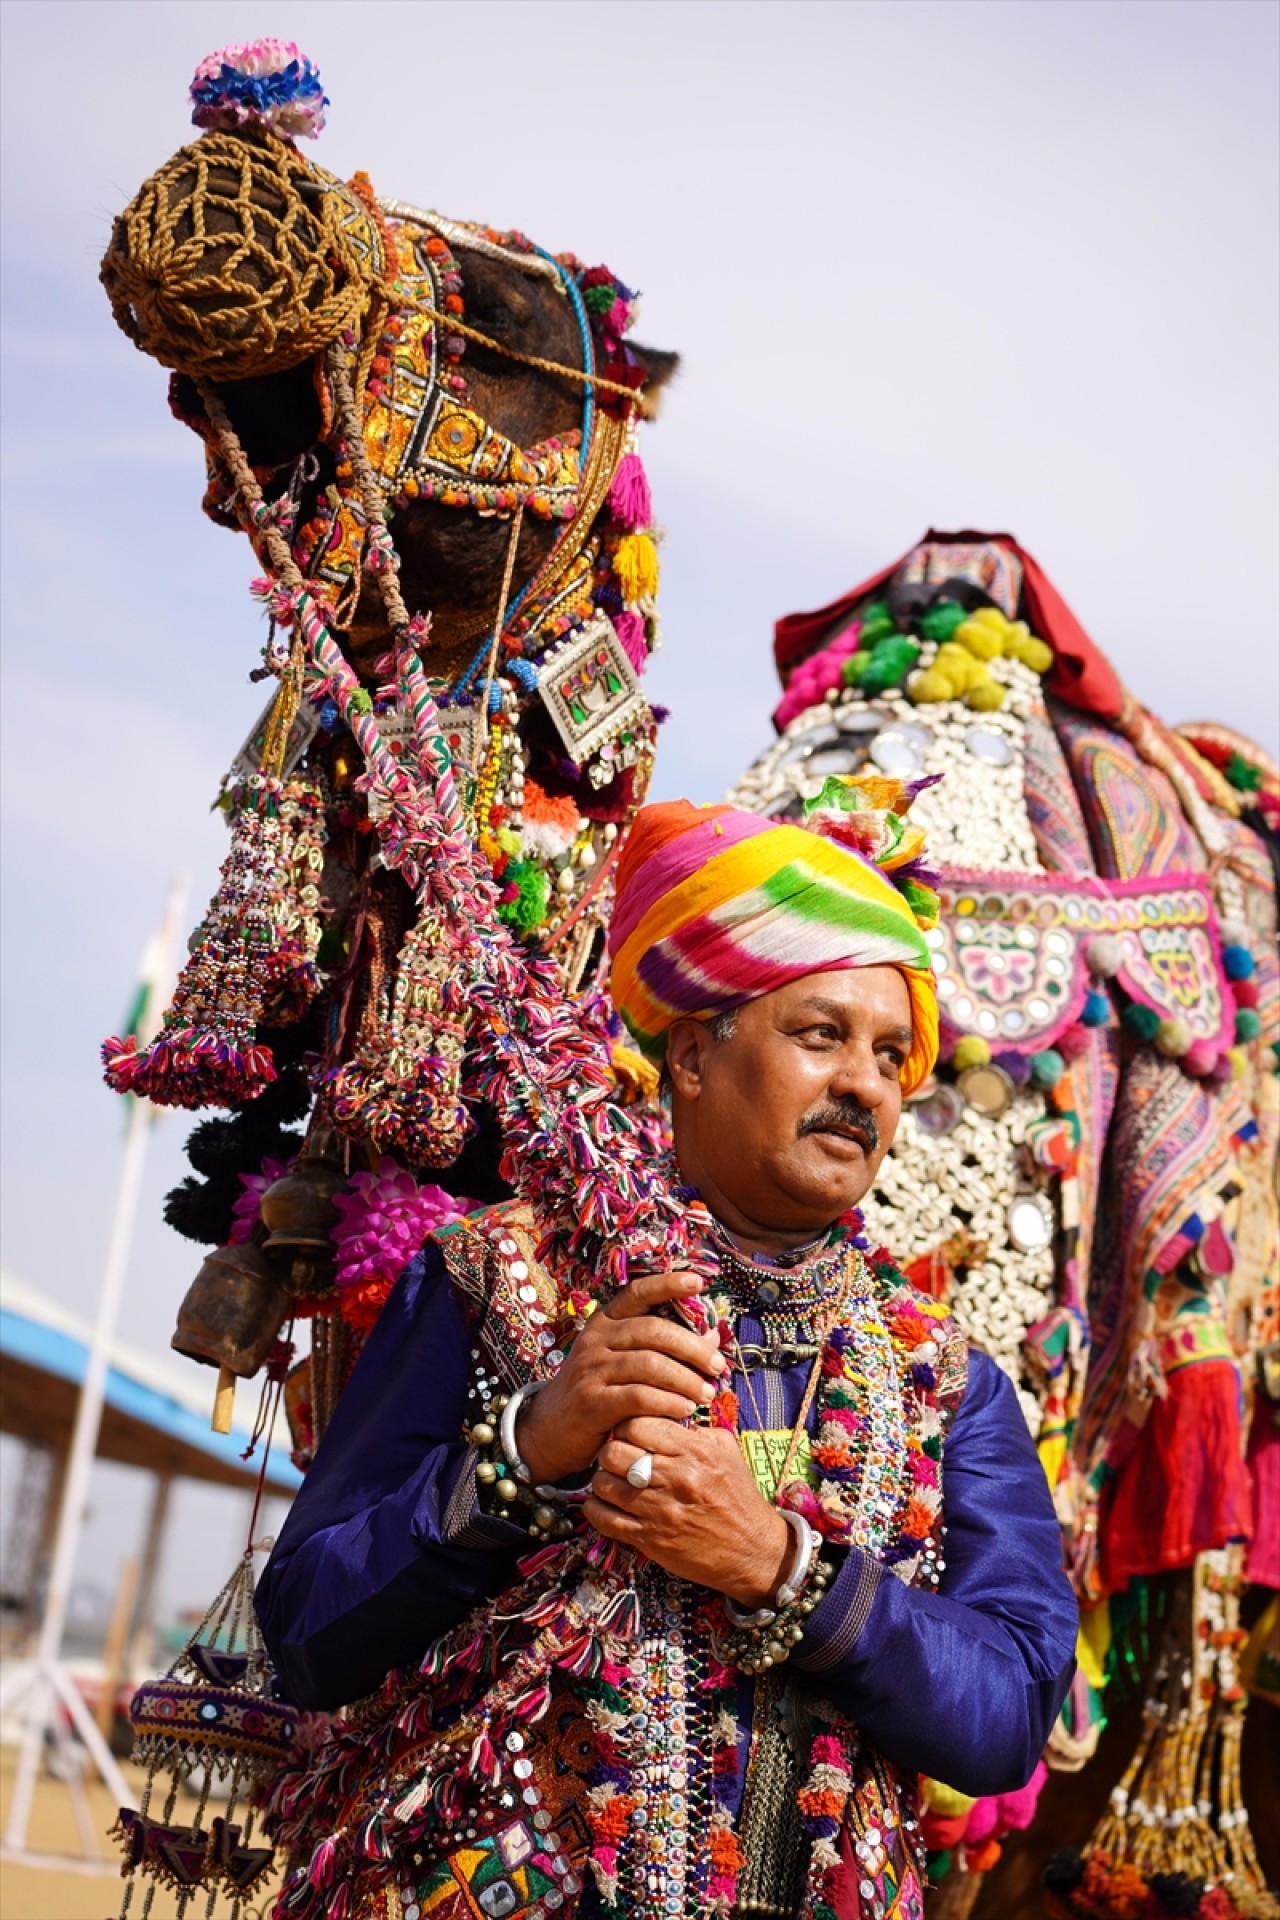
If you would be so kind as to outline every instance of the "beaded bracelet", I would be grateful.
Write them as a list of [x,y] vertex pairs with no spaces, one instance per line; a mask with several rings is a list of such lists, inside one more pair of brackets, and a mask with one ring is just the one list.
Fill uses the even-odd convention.
[[530,1486],[527,1468],[513,1445],[509,1460],[502,1439],[502,1427],[513,1433],[514,1417],[504,1420],[512,1401],[523,1397],[479,1392],[480,1415],[462,1433],[477,1454],[475,1473],[477,1495],[482,1511],[516,1522],[518,1512],[524,1517],[530,1537],[536,1540],[567,1537],[575,1530],[571,1516],[557,1510],[553,1500],[567,1504],[574,1496],[557,1489]]
[[820,1602],[834,1574],[833,1565],[816,1553],[797,1583],[794,1579],[784,1583],[784,1592],[791,1587],[793,1596],[775,1610],[761,1609],[768,1619],[746,1616],[755,1624],[735,1625],[729,1611],[732,1603],[726,1601],[726,1614],[730,1619],[730,1632],[720,1640],[719,1650],[724,1658],[748,1675],[757,1675],[785,1662],[803,1637],[805,1621]]

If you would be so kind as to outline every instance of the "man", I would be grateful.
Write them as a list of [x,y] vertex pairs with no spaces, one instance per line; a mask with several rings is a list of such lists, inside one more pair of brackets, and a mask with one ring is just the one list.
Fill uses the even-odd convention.
[[[646,1274],[586,1315],[559,1368],[536,1381],[510,1362],[522,1312],[535,1324],[553,1293],[518,1214],[498,1211],[430,1244],[402,1279],[365,1349],[261,1585],[258,1609],[286,1691],[302,1706],[334,1707],[371,1692],[389,1667],[424,1664],[340,1745],[337,1845],[386,1862],[394,1830],[409,1839],[358,1913],[428,1916],[771,1914],[910,1918],[923,1912],[914,1778],[923,1773],[973,1795],[1019,1788],[1032,1772],[1070,1682],[1077,1619],[1048,1493],[1010,1382],[880,1256],[864,1256],[851,1214],[892,1142],[904,1100],[933,1070],[938,1025],[927,948],[905,895],[921,905],[920,840],[875,788],[829,782],[814,817],[824,834],[682,802],[643,810],[620,865],[611,940],[613,997],[640,1045],[665,1061],[678,1180],[705,1222],[714,1275]],[[712,1329],[676,1301],[718,1301]],[[579,1571],[556,1586],[558,1557],[577,1551]],[[446,1782],[443,1753],[470,1751]]]

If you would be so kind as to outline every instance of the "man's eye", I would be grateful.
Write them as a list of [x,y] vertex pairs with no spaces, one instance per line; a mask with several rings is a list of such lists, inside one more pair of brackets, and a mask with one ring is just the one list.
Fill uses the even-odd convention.
[[800,1031],[799,1037],[806,1041],[816,1041],[823,1044],[838,1041],[839,1036],[835,1028],[827,1023],[808,1027]]

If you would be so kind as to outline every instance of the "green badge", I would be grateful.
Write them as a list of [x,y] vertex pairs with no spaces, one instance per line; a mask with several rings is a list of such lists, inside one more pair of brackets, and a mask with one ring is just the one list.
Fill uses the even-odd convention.
[[[759,1490],[766,1499],[772,1500],[779,1490],[780,1477],[791,1446],[792,1429],[777,1430],[741,1431],[739,1436],[745,1457]],[[810,1437],[806,1431],[800,1435],[788,1474],[788,1480],[803,1478],[816,1487],[817,1477],[813,1464]]]

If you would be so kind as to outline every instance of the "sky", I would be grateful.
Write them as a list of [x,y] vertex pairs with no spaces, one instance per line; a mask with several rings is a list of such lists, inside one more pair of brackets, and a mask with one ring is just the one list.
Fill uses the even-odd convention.
[[[247,544],[202,520],[200,447],[166,412],[164,373],[117,332],[95,275],[113,214],[190,132],[184,92],[196,63],[214,47],[268,33],[295,39],[318,65],[333,105],[315,156],[334,173],[368,170],[378,190],[604,261],[644,295],[637,337],[681,353],[683,367],[643,448],[664,524],[664,651],[651,669],[651,695],[669,706],[654,794],[715,798],[770,739],[772,622],[783,613],[822,604],[939,526],[1011,531],[1032,551],[1135,694],[1166,720],[1218,717],[1280,751],[1278,616],[1278,8],[1268,0],[493,0],[244,4],[239,0],[7,0],[0,12],[3,100],[3,1255],[5,1264],[82,1314],[92,1312],[122,1147],[122,1114],[99,1080],[97,1044],[121,1019],[173,873],[189,876],[192,924],[213,889],[224,838],[209,803],[261,700],[247,678],[260,642]],[[161,1196],[183,1174],[184,1117],[155,1129],[121,1328],[133,1342],[162,1351],[199,1254],[162,1224]],[[183,1491],[162,1586],[171,1607],[207,1599],[235,1556],[236,1497]],[[81,1572],[107,1590],[142,1521],[140,1477],[99,1470]]]

